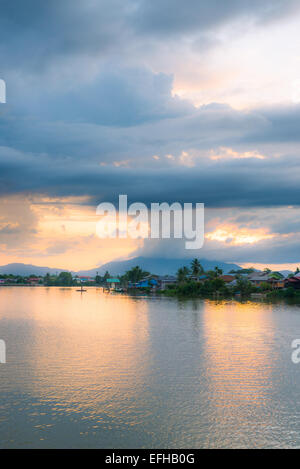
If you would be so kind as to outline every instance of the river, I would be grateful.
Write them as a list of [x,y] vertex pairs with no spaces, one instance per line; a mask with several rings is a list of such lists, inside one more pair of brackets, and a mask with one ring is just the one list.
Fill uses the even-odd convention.
[[100,289],[88,288],[86,293],[77,292],[75,288],[13,287],[0,287],[0,338],[6,343],[6,363],[0,363],[0,448],[260,448],[300,448],[300,366],[291,362],[292,341],[300,337],[300,310],[298,306],[228,301],[219,302],[196,300],[179,301],[173,298],[139,297],[103,293]]

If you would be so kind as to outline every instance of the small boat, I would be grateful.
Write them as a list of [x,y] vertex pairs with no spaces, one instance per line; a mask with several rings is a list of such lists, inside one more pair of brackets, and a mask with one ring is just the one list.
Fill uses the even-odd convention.
[[75,290],[78,292],[82,292],[80,293],[85,292],[88,290],[82,288],[84,287],[81,285],[81,289],[79,290]]

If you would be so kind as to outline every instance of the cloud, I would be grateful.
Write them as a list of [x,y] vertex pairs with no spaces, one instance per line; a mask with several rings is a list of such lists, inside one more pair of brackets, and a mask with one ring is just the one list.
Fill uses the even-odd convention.
[[33,72],[40,71],[52,64],[56,59],[59,63],[62,58],[78,54],[108,53],[115,47],[120,47],[126,33],[126,23],[128,4],[120,0],[102,0],[98,2],[90,0],[75,2],[71,0],[50,0],[44,3],[37,0],[29,0],[25,3],[21,0],[16,0],[13,6],[6,2],[1,5],[0,32],[0,40],[2,44],[8,44],[12,55],[6,54],[3,48],[0,49],[0,56],[5,54],[6,65],[16,67],[16,63],[12,64],[17,58],[17,67]]
[[[225,105],[209,105],[199,109],[191,108],[178,116],[158,118],[153,110],[152,121],[128,126],[107,126],[91,123],[62,122],[37,120],[33,118],[2,118],[0,125],[4,131],[0,139],[0,191],[1,195],[26,192],[64,196],[70,195],[89,196],[94,200],[115,200],[119,193],[127,193],[131,199],[149,203],[157,201],[203,202],[209,206],[263,206],[299,204],[298,177],[300,161],[297,152],[299,136],[297,126],[300,106],[293,105],[288,112],[259,110],[251,112],[236,111]],[[284,132],[289,124],[292,129],[287,140]],[[294,143],[292,154],[289,146],[293,132]],[[160,155],[160,160],[154,159],[152,155]],[[212,159],[211,155],[220,155],[218,159]],[[282,146],[278,153],[278,140]],[[14,148],[8,146],[13,140]],[[283,124],[277,125],[278,120]]]
[[[136,251],[134,255],[150,257],[183,258],[191,258],[195,257],[241,264],[247,263],[260,264],[292,264],[300,262],[300,247],[298,242],[300,234],[299,225],[292,224],[295,219],[299,219],[300,209],[284,207],[280,208],[260,209],[221,209],[205,210],[205,240],[203,248],[199,250],[185,250],[185,240],[172,239],[160,240],[146,240],[143,246]],[[275,231],[279,225],[286,228],[283,233]]]
[[21,164],[15,161],[0,160],[0,167],[3,179],[6,183],[1,185],[2,194],[21,192],[64,196],[71,195],[89,195],[93,201],[112,201],[116,203],[119,193],[126,193],[131,201],[141,201],[146,203],[166,201],[171,203],[175,201],[184,202],[204,202],[208,207],[253,206],[277,206],[289,205],[292,201],[295,206],[300,204],[297,175],[299,167],[292,158],[266,162],[259,160],[253,161],[251,165],[242,165],[238,159],[233,162],[211,163],[205,163],[192,168],[172,167],[161,169],[136,169],[124,167],[106,167],[82,164],[73,165],[68,162],[57,162],[54,167],[48,159],[23,159]]
[[53,121],[73,123],[90,123],[105,126],[131,126],[158,120],[177,117],[192,113],[194,108],[192,104],[171,94],[173,77],[162,73],[154,73],[145,67],[133,68],[123,68],[117,64],[105,63],[105,69],[92,80],[66,87],[63,86],[59,89],[50,89],[41,85],[35,91],[34,99],[29,95],[20,96],[20,92],[16,93],[18,101],[14,100],[17,112],[24,116],[30,112],[31,117],[42,119],[46,121]]
[[[261,34],[268,34],[267,48],[276,49],[284,38],[280,57],[284,57],[285,45],[289,41],[277,32],[275,46],[270,24],[287,22],[299,8],[299,2],[285,0],[235,0],[189,1],[184,3],[178,0],[108,0],[64,1],[16,0],[13,6],[7,1],[1,6],[0,29],[0,58],[3,76],[7,83],[7,104],[0,107],[0,195],[6,199],[17,196],[27,201],[28,197],[83,197],[80,203],[83,208],[96,206],[100,201],[117,201],[118,193],[128,194],[130,201],[153,202],[205,202],[205,206],[240,210],[238,215],[221,218],[220,223],[272,234],[272,238],[258,240],[251,246],[231,246],[228,240],[209,239],[205,252],[210,256],[240,261],[248,256],[260,262],[265,258],[291,257],[290,245],[297,254],[296,240],[299,224],[296,219],[281,216],[287,206],[299,206],[300,139],[299,135],[300,105],[283,103],[266,107],[262,102],[251,109],[238,110],[223,102],[234,93],[259,96],[250,81],[243,82],[239,66],[241,56],[246,57],[240,68],[253,71],[254,83],[259,82],[261,69],[253,56],[253,37],[259,29]],[[16,216],[6,211],[0,219],[0,244],[14,248],[21,242],[22,232],[25,241],[36,239],[40,218],[28,203],[23,217],[14,209]],[[296,78],[298,71],[271,58],[265,66],[263,88],[273,83],[273,69],[267,68],[270,60]],[[192,84],[200,95],[199,103],[209,103],[197,106],[177,95],[179,75],[183,83],[182,96],[194,96],[185,85]],[[43,244],[46,255],[62,255],[69,252],[63,241],[56,245],[50,242]],[[262,221],[261,214],[243,211],[250,207],[276,209],[281,215]],[[234,68],[222,61],[230,50]],[[251,30],[244,44],[240,42],[245,30]],[[220,97],[221,103],[212,102],[211,96]],[[32,255],[38,255],[38,251],[32,247]],[[229,49],[234,41],[236,48]]]
[[10,54],[6,53],[3,45],[0,49],[0,58],[4,57],[7,66],[27,69],[32,73],[69,57],[89,55],[104,56],[123,53],[134,49],[137,43],[142,41],[146,47],[145,38],[150,35],[152,41],[162,37],[171,39],[175,36],[184,34],[188,36],[196,32],[201,33],[213,30],[220,25],[240,17],[250,17],[256,20],[264,21],[291,14],[300,5],[294,0],[251,0],[226,0],[214,0],[208,1],[190,0],[186,3],[176,0],[137,0],[133,1],[115,0],[88,0],[75,2],[71,0],[51,0],[44,2],[37,0],[15,0],[13,7],[9,2],[4,2],[1,6],[0,31],[0,44],[9,44]]
[[195,0],[190,0],[184,3],[180,0],[169,0],[153,1],[141,0],[137,4],[134,16],[136,28],[141,32],[160,34],[164,36],[172,35],[187,34],[200,30],[205,31],[209,30],[223,23],[229,22],[238,17],[249,17],[259,21],[273,19],[284,14],[289,14],[297,8],[297,2],[293,1],[279,0],[269,0],[262,2],[259,0],[254,0],[250,1],[246,0],[229,0],[225,2],[222,0],[211,0],[210,2]]
[[28,198],[12,195],[12,196],[0,199],[0,243],[2,254],[3,254],[5,250],[14,249],[21,245],[26,249],[30,243],[35,241],[38,230],[38,219],[33,211],[32,211],[30,202]]

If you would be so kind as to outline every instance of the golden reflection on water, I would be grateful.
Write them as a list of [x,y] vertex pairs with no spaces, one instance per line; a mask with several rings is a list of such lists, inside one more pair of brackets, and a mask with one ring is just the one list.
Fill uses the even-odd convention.
[[[300,375],[290,360],[290,344],[299,324],[299,309],[248,302],[179,301],[167,298],[137,298],[103,293],[100,289],[90,288],[83,295],[74,288],[30,288],[0,287],[0,338],[7,341],[7,365],[0,368],[0,447],[154,447],[274,447],[299,444],[300,424],[298,394]],[[292,424],[294,432],[289,431]]]
[[211,381],[211,389],[214,395],[218,396],[217,405],[223,406],[230,402],[230,406],[238,406],[245,402],[258,406],[263,405],[268,396],[268,390],[272,383],[270,379],[273,360],[272,340],[274,332],[270,325],[271,306],[252,303],[234,303],[225,305],[207,302],[204,311],[204,333],[207,362],[208,366],[207,371]]
[[[101,409],[112,416],[118,412],[128,413],[128,424],[135,424],[136,418],[130,412],[131,405],[138,400],[143,388],[144,377],[148,367],[148,328],[147,303],[142,300],[136,300],[123,296],[115,296],[113,302],[111,297],[102,293],[102,290],[92,288],[82,294],[75,289],[65,288],[48,289],[36,288],[33,295],[31,288],[10,288],[1,295],[2,300],[0,318],[24,318],[24,311],[31,328],[30,347],[26,347],[26,363],[27,371],[24,384],[24,388],[50,402],[56,401],[57,410],[61,408],[66,412],[88,411],[90,416],[93,411],[99,420]],[[123,405],[126,398],[128,405]]]
[[[207,301],[203,313],[204,334],[205,346],[206,374],[210,398],[214,408],[216,425],[215,432],[218,433],[218,425],[221,421],[223,428],[227,420],[230,427],[230,434],[238,434],[241,429],[249,424],[249,412],[260,420],[262,406],[267,406],[272,396],[272,374],[274,366],[273,347],[274,331],[271,318],[272,306],[264,304],[254,303],[222,302],[218,303]],[[262,430],[265,422],[261,422]]]

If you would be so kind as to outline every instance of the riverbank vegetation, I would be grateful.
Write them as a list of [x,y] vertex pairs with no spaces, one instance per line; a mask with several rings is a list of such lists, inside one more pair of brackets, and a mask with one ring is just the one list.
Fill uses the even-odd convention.
[[[274,301],[287,300],[291,302],[300,302],[300,290],[289,286],[288,282],[285,283],[284,278],[279,272],[272,272],[269,268],[258,274],[253,268],[236,270],[224,275],[221,269],[217,267],[213,270],[205,271],[196,258],[189,267],[185,266],[178,270],[176,283],[170,285],[164,290],[161,293],[167,296],[185,297],[194,297],[218,299],[238,298],[247,299],[264,299],[268,301]],[[259,274],[262,280],[266,277],[265,281],[259,281]],[[295,273],[299,274],[299,268]]]
[[[200,298],[223,299],[233,298],[252,299],[264,299],[268,301],[277,301],[286,300],[292,302],[300,302],[300,282],[299,269],[285,278],[280,272],[273,272],[269,269],[259,272],[252,268],[234,270],[224,275],[222,270],[216,266],[213,270],[205,271],[199,260],[195,258],[190,265],[185,265],[178,269],[176,276],[169,275],[161,276],[149,273],[138,266],[133,267],[124,274],[111,278],[108,271],[102,276],[97,273],[96,277],[75,276],[70,272],[61,272],[54,275],[47,273],[44,277],[32,275],[24,277],[17,275],[0,275],[0,285],[9,286],[48,286],[69,287],[81,285],[90,286],[99,286],[111,291],[126,292],[133,294],[158,294],[168,296],[187,298]],[[111,283],[118,286],[111,287]]]

